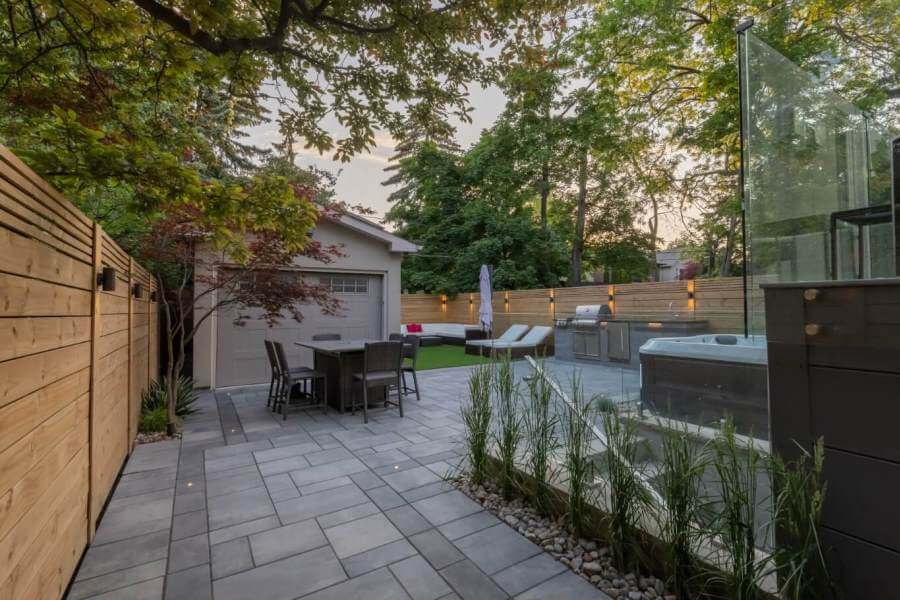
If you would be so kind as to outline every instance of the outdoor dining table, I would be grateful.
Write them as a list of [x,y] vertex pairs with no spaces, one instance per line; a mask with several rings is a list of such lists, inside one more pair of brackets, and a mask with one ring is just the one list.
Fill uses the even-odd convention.
[[[327,401],[330,406],[342,412],[352,405],[353,394],[359,392],[353,385],[353,374],[362,372],[365,344],[383,340],[365,339],[352,340],[298,341],[295,345],[313,350],[314,356],[314,369],[324,374],[327,381]],[[378,395],[370,395],[371,398]]]

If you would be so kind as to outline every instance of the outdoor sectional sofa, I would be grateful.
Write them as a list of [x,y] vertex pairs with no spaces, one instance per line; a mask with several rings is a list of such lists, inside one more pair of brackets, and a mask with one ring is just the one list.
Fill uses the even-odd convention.
[[479,325],[473,325],[457,323],[422,323],[422,332],[411,333],[407,331],[407,325],[401,325],[401,333],[405,335],[416,335],[421,337],[423,345],[428,345],[427,340],[440,340],[441,344],[464,345],[469,340],[476,340],[485,338],[485,334]]

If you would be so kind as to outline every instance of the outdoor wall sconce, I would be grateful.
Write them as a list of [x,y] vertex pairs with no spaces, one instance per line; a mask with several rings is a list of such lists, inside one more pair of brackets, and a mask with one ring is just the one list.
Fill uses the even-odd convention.
[[614,295],[613,293],[609,293],[608,296],[608,300],[609,302],[613,302],[614,300]]
[[150,299],[152,302],[156,302],[157,300],[157,293],[156,291],[152,291],[150,295]]
[[116,287],[116,271],[114,267],[103,267],[101,271],[97,273],[96,283],[98,287],[102,287],[102,290],[110,292],[115,291]]
[[694,299],[694,291],[689,289],[687,293],[688,293],[688,298],[692,300]]
[[550,296],[549,299],[549,303],[552,304],[555,302],[555,298],[552,296]]
[[133,295],[135,298],[140,299],[142,295],[142,283],[138,282],[133,284],[132,291]]

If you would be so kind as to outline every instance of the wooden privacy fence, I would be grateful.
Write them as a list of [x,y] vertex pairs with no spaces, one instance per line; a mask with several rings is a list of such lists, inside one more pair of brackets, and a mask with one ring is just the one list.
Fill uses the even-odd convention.
[[[588,304],[610,304],[615,315],[622,318],[696,320],[708,320],[710,331],[721,332],[743,332],[743,287],[741,277],[716,279],[701,279],[689,281],[655,282],[542,289],[498,291],[493,294],[492,303],[496,331],[504,331],[511,323],[522,323],[530,325],[552,325],[555,317],[573,314],[577,305]],[[464,293],[452,298],[443,295],[420,294],[403,294],[401,301],[401,322],[444,322],[477,323],[480,293]]]
[[[140,396],[158,371],[157,303],[149,299],[155,292],[155,280],[94,223],[6,149],[0,145],[0,599],[61,598],[87,543],[92,539],[98,517],[135,439],[140,410]],[[96,276],[107,266],[115,269],[115,291],[102,291]],[[139,298],[134,284],[141,284]]]

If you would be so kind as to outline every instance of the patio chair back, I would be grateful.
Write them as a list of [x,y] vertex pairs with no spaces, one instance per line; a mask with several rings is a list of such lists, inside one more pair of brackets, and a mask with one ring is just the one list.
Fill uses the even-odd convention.
[[271,341],[275,353],[275,357],[281,373],[285,374],[290,372],[290,368],[283,345],[277,341]]
[[400,373],[403,355],[403,343],[398,341],[386,341],[384,342],[371,342],[365,344],[363,371],[364,376],[370,373],[390,371]]
[[548,326],[534,326],[520,341],[521,343],[531,345],[538,345],[545,341],[548,336],[553,333],[553,328]]
[[390,334],[389,335],[389,341],[403,341],[405,337],[404,334],[400,333],[392,333]]
[[509,342],[518,341],[528,330],[530,326],[523,324],[513,324],[497,339],[500,341]]
[[403,337],[402,358],[405,359],[410,359],[413,367],[415,367],[418,351],[421,341],[419,336],[411,335]]
[[312,341],[339,341],[342,339],[340,334],[334,333],[325,333],[321,334],[314,334],[312,337]]
[[270,367],[273,374],[275,376],[279,375],[280,371],[279,365],[273,342],[269,340],[264,340],[265,346]]

